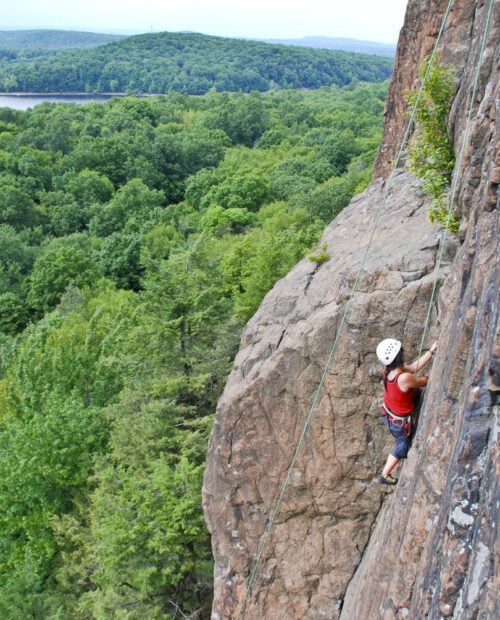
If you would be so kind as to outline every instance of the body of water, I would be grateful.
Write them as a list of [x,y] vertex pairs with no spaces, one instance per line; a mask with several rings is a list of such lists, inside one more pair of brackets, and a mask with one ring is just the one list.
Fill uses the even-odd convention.
[[70,95],[40,94],[31,94],[29,95],[0,95],[0,107],[7,107],[18,110],[25,110],[43,102],[49,102],[81,104],[91,102],[103,103],[112,97],[108,95]]

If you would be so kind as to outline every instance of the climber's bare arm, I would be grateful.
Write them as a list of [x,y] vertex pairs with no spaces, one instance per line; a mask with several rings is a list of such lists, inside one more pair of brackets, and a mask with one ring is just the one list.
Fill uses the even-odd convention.
[[403,372],[398,378],[398,385],[402,391],[407,391],[413,388],[418,388],[425,387],[428,381],[428,377],[424,376],[418,377],[410,372]]
[[421,357],[411,364],[404,366],[404,370],[409,373],[415,373],[424,368],[429,364],[437,348],[437,342],[434,342],[428,351],[424,353]]

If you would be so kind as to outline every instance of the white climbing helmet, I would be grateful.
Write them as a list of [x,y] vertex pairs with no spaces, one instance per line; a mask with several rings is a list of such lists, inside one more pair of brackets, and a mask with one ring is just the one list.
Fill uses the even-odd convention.
[[377,347],[376,352],[378,358],[384,365],[388,365],[392,363],[398,354],[401,349],[402,344],[399,340],[388,338],[380,342]]

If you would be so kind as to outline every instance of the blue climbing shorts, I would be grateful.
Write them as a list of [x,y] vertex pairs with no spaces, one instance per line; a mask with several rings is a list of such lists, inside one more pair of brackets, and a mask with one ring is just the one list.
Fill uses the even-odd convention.
[[395,458],[402,459],[406,459],[411,443],[411,433],[407,434],[405,431],[404,425],[390,421],[386,415],[381,415],[384,423],[395,440],[395,443],[391,453]]

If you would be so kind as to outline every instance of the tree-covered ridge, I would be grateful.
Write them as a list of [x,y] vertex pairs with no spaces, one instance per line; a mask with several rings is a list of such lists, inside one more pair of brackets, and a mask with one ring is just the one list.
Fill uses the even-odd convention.
[[88,32],[42,29],[36,30],[10,30],[0,31],[0,49],[9,49],[13,50],[26,49],[48,49],[79,48],[92,47],[102,45],[125,38],[121,35],[105,34]]
[[275,88],[317,88],[327,85],[346,85],[355,80],[373,82],[386,80],[392,71],[392,61],[388,59],[347,53],[276,45],[188,33],[164,33],[132,36],[122,41],[91,49],[54,52],[33,58],[8,58],[6,51],[0,66],[0,90],[28,92],[90,92],[165,93],[174,92],[202,94],[211,90],[236,92],[265,91]]
[[0,108],[0,501],[3,507],[0,516],[0,614],[1,618],[148,619],[209,615],[212,574],[209,539],[201,513],[201,486],[207,440],[213,412],[236,351],[241,329],[272,285],[314,247],[323,228],[367,182],[380,136],[386,84],[302,91],[278,91],[264,93],[115,99],[105,104],[43,104],[23,113]]

